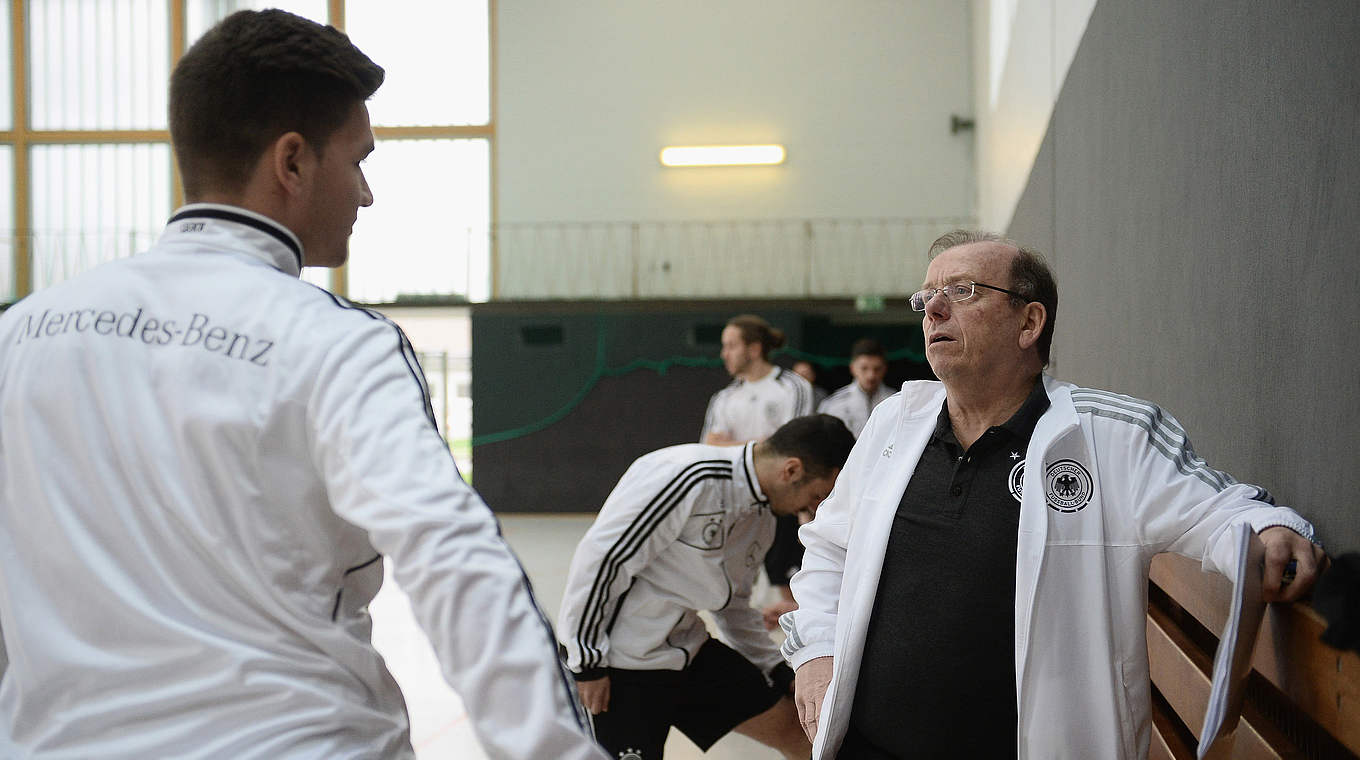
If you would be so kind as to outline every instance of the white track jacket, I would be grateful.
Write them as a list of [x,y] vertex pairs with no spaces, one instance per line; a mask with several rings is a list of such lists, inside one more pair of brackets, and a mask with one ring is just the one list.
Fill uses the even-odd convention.
[[[1145,758],[1150,740],[1150,681],[1145,639],[1148,570],[1153,555],[1167,550],[1202,560],[1205,570],[1229,571],[1235,558],[1230,526],[1245,521],[1257,531],[1280,524],[1312,539],[1312,527],[1291,509],[1272,506],[1268,493],[1206,466],[1194,453],[1179,423],[1154,404],[1104,391],[1082,388],[1044,377],[1051,405],[1035,426],[1025,459],[1011,480],[1021,499],[1017,544],[1014,626],[1018,716],[1018,756],[1024,760]],[[813,758],[834,758],[844,736],[860,668],[873,666],[860,660],[890,528],[903,493],[937,421],[946,392],[939,382],[915,381],[877,407],[852,452],[834,490],[799,536],[806,547],[803,568],[790,584],[801,609],[783,616],[784,654],[795,669],[814,657],[834,655],[834,674],[821,713]]]
[[151,251],[106,265],[28,297],[0,316],[0,618],[9,664],[0,681],[0,758],[412,758],[403,698],[370,640],[369,604],[382,582],[386,558],[440,659],[444,677],[464,696],[474,729],[491,758],[605,758],[592,744],[569,677],[558,662],[553,635],[490,511],[461,478],[432,420],[423,374],[405,337],[394,324],[298,279],[302,249],[294,234],[265,218],[237,208],[204,204],[179,210]]
[[637,670],[682,670],[710,636],[697,611],[710,610],[726,642],[768,675],[782,658],[764,626],[760,611],[750,607],[751,587],[774,535],[775,522],[755,475],[751,442],[739,448],[688,444],[659,449],[636,460],[617,484],[573,556],[557,627],[570,670],[589,679],[604,675],[604,667]]
[[771,435],[782,425],[792,419],[814,413],[813,388],[809,382],[792,371],[776,366],[766,376],[754,382],[736,379],[711,396],[699,438],[701,442],[711,433],[722,433],[737,441],[763,440]]

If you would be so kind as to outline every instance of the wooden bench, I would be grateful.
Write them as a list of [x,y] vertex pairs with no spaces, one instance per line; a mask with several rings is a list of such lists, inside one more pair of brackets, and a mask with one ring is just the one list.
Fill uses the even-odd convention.
[[[1228,753],[1215,753],[1214,757],[1248,758],[1360,759],[1360,655],[1334,650],[1318,640],[1327,623],[1305,603],[1269,605],[1258,639],[1241,718]],[[1154,760],[1194,758],[1210,690],[1213,654],[1227,615],[1232,589],[1230,581],[1219,575],[1202,572],[1198,562],[1169,553],[1153,559],[1147,622],[1147,637],[1153,687],[1153,733],[1150,755]]]

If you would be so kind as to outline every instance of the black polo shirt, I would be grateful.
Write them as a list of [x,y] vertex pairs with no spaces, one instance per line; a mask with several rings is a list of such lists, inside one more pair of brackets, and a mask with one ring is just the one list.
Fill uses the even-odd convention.
[[882,758],[1015,757],[1016,745],[1016,695],[1014,672],[1014,594],[1019,492],[1010,482],[1024,458],[1033,428],[1050,403],[1040,378],[1022,407],[1004,424],[990,428],[965,452],[953,434],[946,402],[898,508],[887,545],[881,577],[868,629],[846,740],[838,757],[850,760],[878,760]]

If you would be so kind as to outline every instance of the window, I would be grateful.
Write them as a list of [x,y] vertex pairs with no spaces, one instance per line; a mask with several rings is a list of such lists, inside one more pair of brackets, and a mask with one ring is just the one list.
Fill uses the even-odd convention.
[[[304,278],[361,301],[379,303],[412,297],[484,300],[489,288],[491,201],[491,33],[489,0],[460,0],[436,3],[395,0],[0,0],[0,43],[5,47],[0,73],[0,303],[9,302],[110,259],[130,255],[151,245],[174,208],[182,202],[166,124],[166,84],[175,58],[218,20],[238,10],[278,7],[346,30],[357,45],[387,70],[387,80],[369,104],[378,147],[366,166],[376,205],[359,213],[348,266],[338,270],[304,269]],[[13,39],[11,29],[27,29],[22,39]],[[421,24],[408,23],[418,13]]]

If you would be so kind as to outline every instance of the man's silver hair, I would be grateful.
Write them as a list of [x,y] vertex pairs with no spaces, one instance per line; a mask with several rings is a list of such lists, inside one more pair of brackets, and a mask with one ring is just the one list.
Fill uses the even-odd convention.
[[976,243],[990,242],[1010,246],[1020,250],[1024,250],[1023,246],[1017,242],[996,233],[981,230],[955,229],[940,236],[931,245],[927,253],[928,259],[932,260],[939,255],[948,250],[959,246]]

